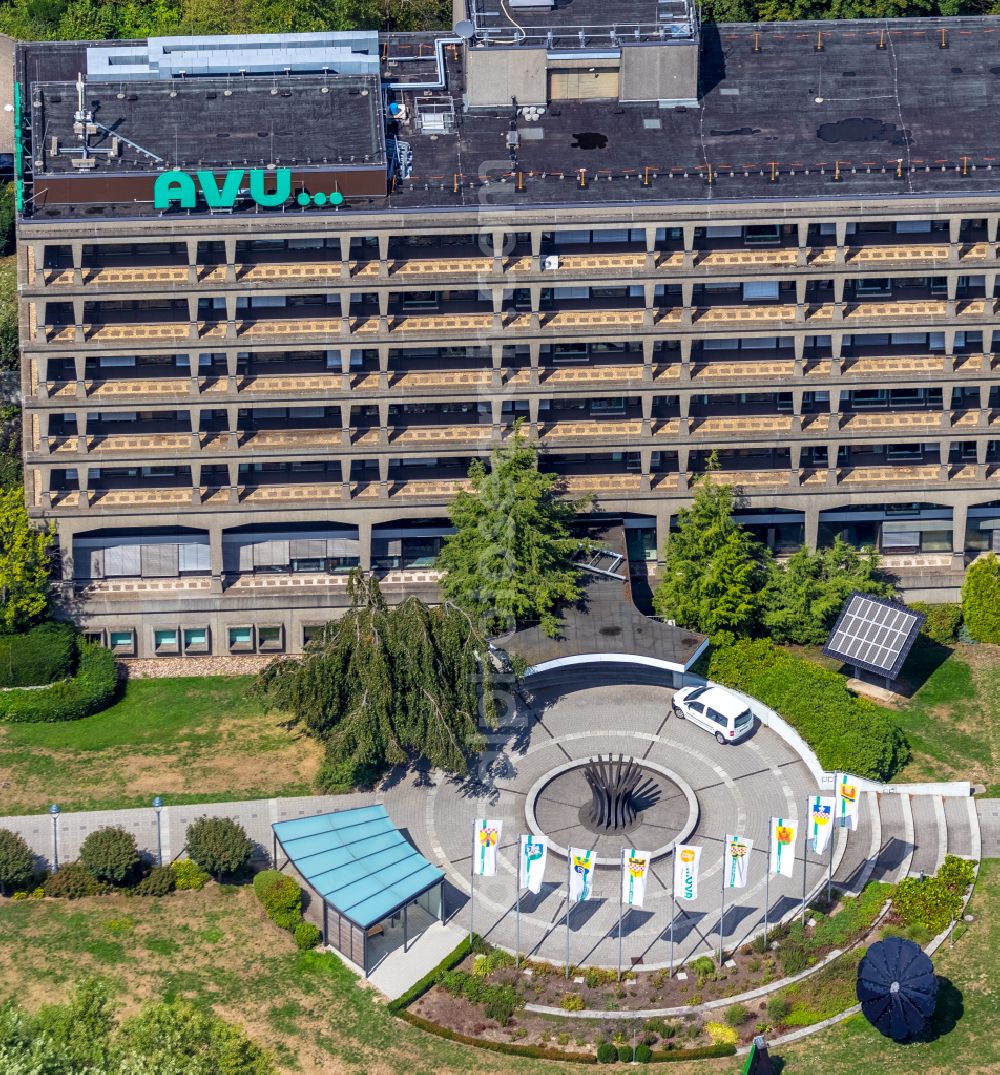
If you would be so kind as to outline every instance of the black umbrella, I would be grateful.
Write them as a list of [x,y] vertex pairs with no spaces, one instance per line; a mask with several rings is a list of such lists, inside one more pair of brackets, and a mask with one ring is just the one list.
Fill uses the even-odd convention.
[[871,946],[859,966],[856,993],[864,1015],[882,1034],[896,1041],[903,1041],[918,1035],[934,1011],[938,986],[931,960],[915,942],[897,937],[890,937]]

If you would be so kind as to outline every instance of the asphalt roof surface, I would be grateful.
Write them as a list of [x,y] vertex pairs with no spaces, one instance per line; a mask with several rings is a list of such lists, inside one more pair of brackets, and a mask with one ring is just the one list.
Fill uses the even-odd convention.
[[[1000,119],[993,100],[1000,87],[1000,18],[774,24],[702,28],[700,107],[661,110],[656,103],[623,105],[616,101],[558,102],[536,120],[517,117],[521,148],[512,164],[506,144],[512,109],[462,113],[464,73],[461,49],[445,49],[448,89],[433,94],[453,97],[458,133],[423,134],[404,124],[399,133],[412,150],[412,175],[397,182],[387,198],[351,199],[344,209],[466,208],[492,205],[529,207],[724,201],[738,199],[854,198],[864,196],[979,194],[1000,190]],[[266,76],[252,98],[256,110],[247,123],[244,98],[207,100],[199,82],[188,105],[178,96],[168,112],[154,104],[136,112],[120,131],[170,160],[179,152],[185,161],[259,160],[275,138],[275,155],[284,158],[363,152],[378,139],[367,123],[378,123],[377,95],[349,100],[369,102],[370,112],[304,107],[298,96],[270,95],[273,80]],[[79,67],[79,47],[47,44],[27,49],[27,76],[71,80]],[[73,106],[66,95],[63,110],[43,132],[65,137]],[[105,117],[125,111],[108,85]],[[413,116],[415,90],[399,90]],[[404,40],[397,34],[389,42],[396,51]]]

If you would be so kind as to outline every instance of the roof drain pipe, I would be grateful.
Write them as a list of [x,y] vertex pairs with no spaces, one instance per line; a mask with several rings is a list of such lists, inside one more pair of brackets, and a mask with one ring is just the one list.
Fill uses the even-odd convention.
[[[435,38],[435,52],[437,71],[437,79],[433,81],[417,82],[384,82],[384,88],[391,90],[437,90],[446,88],[446,80],[444,50],[445,45],[461,45],[465,43],[463,38],[458,36]],[[398,62],[405,62],[423,60],[421,56],[400,56],[391,58]]]

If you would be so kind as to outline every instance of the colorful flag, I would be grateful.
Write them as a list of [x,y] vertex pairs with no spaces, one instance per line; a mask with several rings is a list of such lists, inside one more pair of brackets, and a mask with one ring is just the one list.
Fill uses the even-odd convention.
[[770,864],[770,874],[781,874],[791,878],[794,874],[794,862],[795,844],[797,832],[797,821],[780,818],[771,818]]
[[836,823],[841,827],[845,827],[852,831],[856,831],[858,826],[859,804],[860,791],[857,779],[845,773],[836,773],[835,778],[836,804]]
[[627,849],[622,857],[622,901],[629,906],[641,907],[643,903],[645,894],[650,862],[648,853],[634,849]]
[[522,835],[520,839],[520,850],[519,887],[526,888],[533,893],[539,893],[544,873],[547,855],[547,844],[545,838],[526,835]]
[[746,887],[748,875],[748,863],[753,844],[752,840],[744,836],[727,834],[725,838],[724,879],[724,886],[729,889],[742,888]]
[[822,854],[828,845],[832,835],[835,801],[834,797],[813,796],[810,800],[810,807],[808,823],[810,836],[815,854]]
[[496,862],[497,852],[502,826],[502,820],[482,819],[477,819],[474,823],[473,854],[473,874],[481,876],[494,876],[496,872]]
[[674,872],[674,893],[676,898],[689,901],[697,900],[698,895],[698,874],[701,852],[701,848],[688,845],[678,845],[675,849]]
[[593,850],[569,848],[568,854],[570,859],[569,878],[569,897],[571,901],[581,902],[591,898],[593,877],[595,865],[595,854]]

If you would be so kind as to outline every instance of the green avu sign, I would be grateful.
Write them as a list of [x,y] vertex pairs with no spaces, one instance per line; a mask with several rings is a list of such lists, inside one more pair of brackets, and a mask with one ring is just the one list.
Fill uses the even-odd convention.
[[[174,206],[184,209],[196,208],[199,189],[209,208],[232,208],[243,189],[247,188],[253,202],[264,208],[279,208],[292,198],[292,174],[290,169],[277,169],[273,171],[232,169],[223,174],[221,184],[214,172],[205,170],[192,174],[176,171],[165,172],[157,176],[154,186],[154,209],[168,209]],[[310,194],[304,191],[298,194],[295,199],[298,205],[339,205],[345,200],[340,192]],[[275,181],[271,191],[265,188],[265,180],[270,176]]]

